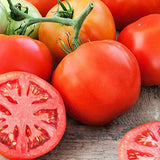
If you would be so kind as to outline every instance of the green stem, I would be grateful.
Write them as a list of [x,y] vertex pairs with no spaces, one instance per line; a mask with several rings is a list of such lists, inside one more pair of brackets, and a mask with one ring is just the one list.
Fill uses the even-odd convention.
[[83,23],[86,18],[92,10],[94,6],[92,2],[90,2],[78,17],[74,19],[59,17],[58,14],[53,15],[55,16],[49,17],[35,18],[30,16],[27,14],[21,11],[14,7],[11,1],[12,0],[7,0],[9,4],[11,11],[12,12],[21,16],[28,19],[28,23],[21,27],[21,29],[19,31],[20,34],[24,35],[26,31],[27,27],[33,24],[43,22],[51,22],[60,23],[64,25],[71,26],[72,26],[75,31],[74,36],[72,42],[72,44],[75,50],[79,45],[79,41],[78,39],[79,37],[79,33]]
[[76,50],[77,47],[78,49],[79,43],[78,39],[79,37],[79,33],[84,21],[89,14],[93,8],[94,7],[93,3],[89,3],[87,7],[83,10],[79,17],[78,16],[75,20],[74,18],[74,22],[72,26],[73,27],[75,31],[73,39],[72,44]]
[[21,19],[30,18],[32,17],[27,14],[21,11],[15,7],[11,1],[12,0],[7,0],[12,14],[16,15],[17,16],[21,17]]

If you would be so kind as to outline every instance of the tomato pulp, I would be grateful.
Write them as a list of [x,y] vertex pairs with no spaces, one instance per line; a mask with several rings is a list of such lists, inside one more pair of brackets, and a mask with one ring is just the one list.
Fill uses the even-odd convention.
[[59,142],[63,135],[65,130],[66,122],[65,109],[64,104],[61,97],[55,88],[51,85],[42,79],[32,74],[24,72],[9,72],[11,73],[2,74],[0,77],[0,100],[1,98],[0,107],[0,154],[10,159],[20,160],[33,159],[46,153],[53,149]]
[[140,159],[147,160],[159,160],[160,158],[160,151],[159,153],[160,147],[160,121],[153,121],[155,122],[150,122],[137,127],[131,130],[127,133],[125,135],[122,139],[119,148],[119,160],[142,160]]

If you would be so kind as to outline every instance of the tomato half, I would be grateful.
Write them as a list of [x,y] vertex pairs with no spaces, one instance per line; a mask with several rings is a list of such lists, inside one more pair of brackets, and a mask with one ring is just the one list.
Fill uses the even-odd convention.
[[119,33],[118,41],[122,43],[128,47],[132,52],[135,56],[139,64],[141,72],[142,81],[142,85],[145,86],[160,85],[160,43],[159,45],[160,39],[160,14],[151,14],[140,19],[124,28],[120,34]]
[[102,0],[109,8],[111,11],[114,18],[116,24],[116,28],[120,30],[122,30],[124,27],[133,22],[144,16],[155,13],[160,13],[160,1],[158,0],[140,0],[142,1],[136,0]]
[[119,160],[142,160],[140,159],[147,160],[159,160],[160,158],[160,154],[159,150],[160,146],[160,121],[153,121],[155,122],[150,122],[139,126],[131,130],[127,133],[125,134],[120,143],[119,148]]
[[97,125],[103,125],[110,122],[116,118],[124,113],[133,106],[137,99],[139,95],[140,89],[140,73],[137,61],[131,52],[123,45],[115,41],[103,40],[105,41],[95,41],[86,43],[82,45],[76,50],[70,54],[65,57],[58,65],[53,74],[52,83],[56,89],[60,92],[66,105],[67,112],[73,117],[81,122],[86,124]]
[[56,89],[51,85],[42,79],[33,74],[28,73],[24,72],[10,72],[5,74],[0,75],[0,131],[0,154],[10,159],[21,160],[33,159],[46,153],[53,149],[59,142],[62,137],[64,133],[66,124],[66,120],[65,109],[63,101],[60,95]]
[[[8,0],[0,0],[0,4],[1,2],[5,7],[7,11],[7,14],[9,22],[6,30],[6,34],[13,34],[11,33],[12,29],[11,29],[12,27],[15,31],[16,29],[15,33],[17,34],[17,30],[19,28],[24,24],[25,24],[29,21],[28,20],[27,18],[21,20],[17,20],[12,17],[11,15],[11,11],[9,7],[9,5],[7,1]],[[29,15],[35,18],[39,18],[43,17],[41,15],[35,6],[34,6],[30,3],[26,1],[22,0],[11,0],[13,4],[14,5],[18,4],[18,3],[22,5],[21,10],[24,12],[26,9],[27,6],[28,10],[28,15]],[[34,24],[28,27],[27,28],[25,35],[29,35],[31,38],[38,39],[38,32],[40,24],[38,23],[36,24]]]
[[55,5],[56,5],[58,1],[56,0],[25,0],[31,3],[38,9],[42,16],[46,16],[46,15],[51,8]]
[[53,62],[51,54],[49,50],[46,45],[41,42],[37,40],[34,40],[26,36],[15,35],[9,36],[4,35],[0,35],[0,74],[7,72],[14,71],[23,71],[33,73],[48,81],[49,81],[52,73],[53,66]]
[[[107,6],[99,0],[83,0],[79,1],[75,0],[70,0],[67,2],[69,2],[73,10],[72,20],[78,17],[89,3],[89,2],[93,2],[94,3],[94,7],[90,14],[86,18],[80,31],[80,37],[83,42],[83,43],[88,42],[88,38],[91,41],[109,39],[115,39],[116,33],[115,25],[112,14],[111,13]],[[66,54],[59,46],[58,42],[61,40],[67,45],[68,44],[68,40],[66,34],[69,34],[69,40],[71,45],[73,34],[74,36],[74,31],[72,27],[70,26],[63,25],[58,23],[53,23],[49,22],[47,23],[43,23],[40,25],[39,34],[39,40],[45,43],[49,48],[57,62],[59,62]],[[52,16],[56,13],[58,6],[59,5],[56,5],[48,12],[47,17],[51,17]],[[69,7],[68,6],[64,0],[63,2],[67,9]]]

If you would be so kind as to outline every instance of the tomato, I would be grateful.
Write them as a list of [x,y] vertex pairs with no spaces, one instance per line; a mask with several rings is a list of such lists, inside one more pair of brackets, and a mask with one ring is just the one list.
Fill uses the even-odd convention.
[[[89,14],[84,22],[80,31],[80,37],[83,42],[83,43],[88,42],[88,38],[91,41],[109,39],[115,39],[116,34],[115,25],[112,15],[108,8],[100,0],[82,0],[77,2],[77,0],[69,0],[69,2],[73,10],[72,20],[79,16],[84,9],[89,3],[89,2],[93,2],[94,3],[94,7],[90,14]],[[67,53],[63,52],[59,46],[58,41],[62,40],[66,45],[68,44],[68,40],[66,34],[70,34],[70,44],[74,33],[73,27],[64,25],[57,23],[53,23],[49,22],[47,23],[43,23],[40,25],[39,34],[39,40],[45,43],[49,48],[57,62],[59,62],[66,54]],[[47,17],[50,17],[54,15],[57,9],[58,5],[56,5],[48,12]],[[65,5],[67,9],[68,7],[65,1],[63,2]]]
[[85,124],[94,125],[103,125],[110,122],[130,109],[136,101],[139,95],[140,89],[140,73],[137,61],[133,55],[126,47],[119,43],[115,41],[107,40],[102,41],[95,41],[86,43],[82,45],[76,50],[70,54],[65,57],[58,65],[53,74],[52,81],[53,86],[59,91],[63,98],[66,108],[67,112],[73,117],[79,121]]
[[37,76],[26,72],[10,72],[0,75],[0,95],[1,99],[0,106],[0,154],[8,158],[17,160],[21,159],[25,160],[29,159],[33,159],[42,155],[50,151],[58,144],[64,133],[66,125],[66,114],[64,104],[62,99],[59,93],[53,86]]
[[[6,31],[6,34],[8,30],[10,32],[7,34],[11,34],[11,27],[13,27],[15,31],[17,29],[22,25],[25,24],[29,21],[28,20],[27,18],[20,20],[16,20],[12,17],[11,17],[10,13],[11,13],[7,0],[1,0],[1,2],[5,7],[7,10],[9,22],[9,24]],[[37,9],[36,7],[35,7],[30,3],[26,1],[22,0],[12,0],[12,2],[14,5],[18,3],[20,3],[22,6],[22,11],[24,11],[27,9],[24,7],[28,7],[28,15],[29,15],[36,18],[40,18],[41,16],[41,15]],[[38,23],[36,24],[34,24],[28,27],[26,32],[25,35],[28,35],[33,38],[37,39],[38,37],[38,32],[40,24]],[[17,33],[17,32],[18,31],[14,32]]]
[[7,27],[8,21],[7,16],[7,12],[4,6],[0,3],[0,34],[4,33]]
[[4,35],[0,35],[0,74],[7,72],[14,71],[22,71],[29,72],[35,74],[48,81],[49,81],[52,73],[53,67],[53,62],[51,54],[49,50],[46,45],[41,42],[37,40],[34,40],[26,36],[14,35],[10,36]]
[[124,27],[133,22],[144,16],[154,13],[160,13],[160,1],[158,0],[147,0],[147,3],[146,0],[140,0],[142,1],[136,0],[102,0],[109,8],[110,9],[115,20],[116,25],[117,29],[122,30]]
[[159,35],[160,33],[160,14],[153,14],[143,17],[137,21],[129,25],[119,34],[118,41],[122,43],[128,47],[136,57],[139,64],[141,70],[142,84],[144,86],[160,85],[160,47],[159,43],[160,39]]
[[159,160],[160,158],[160,154],[159,150],[160,144],[160,121],[153,121],[139,126],[131,130],[127,133],[125,134],[120,143],[119,148],[119,160],[134,160],[138,159],[155,160]]
[[46,16],[46,15],[51,8],[55,5],[56,5],[58,1],[56,0],[25,0],[31,3],[38,9],[42,16]]

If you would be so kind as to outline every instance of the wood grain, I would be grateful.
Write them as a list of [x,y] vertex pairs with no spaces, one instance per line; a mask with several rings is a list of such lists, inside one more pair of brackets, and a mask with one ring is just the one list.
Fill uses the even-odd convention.
[[35,160],[118,160],[118,147],[121,140],[125,133],[131,129],[139,125],[152,121],[160,120],[160,87],[156,86],[157,87],[142,87],[141,92],[139,98],[133,108],[113,122],[105,126],[101,127],[93,127],[84,125],[79,123],[68,116],[67,126],[65,134],[60,143],[56,148],[49,153]]
[[[106,125],[102,127],[93,127],[81,124],[69,116],[67,114],[67,127],[64,135],[57,147],[47,154],[35,160],[118,160],[118,147],[121,140],[125,133],[131,129],[139,125],[152,121],[160,120],[160,87],[156,86],[157,87],[142,87],[141,92],[139,98],[133,108],[123,115],[111,123]],[[4,159],[0,158],[1,160]]]

